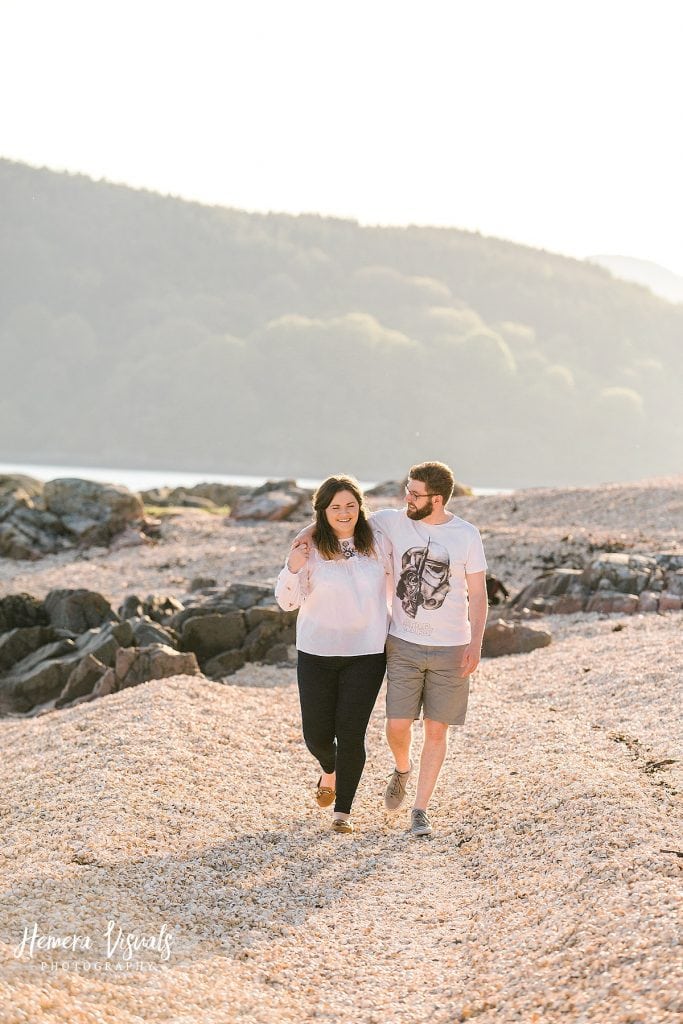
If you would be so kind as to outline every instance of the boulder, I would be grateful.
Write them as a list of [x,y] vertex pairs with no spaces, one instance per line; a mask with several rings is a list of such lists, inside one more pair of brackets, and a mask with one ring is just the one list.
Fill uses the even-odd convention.
[[120,619],[125,620],[140,617],[144,614],[143,604],[140,598],[136,595],[128,595],[124,600],[123,604],[118,608],[117,612]]
[[183,610],[184,605],[177,599],[173,596],[155,593],[152,593],[147,596],[142,604],[142,609],[143,613],[153,620],[159,623],[164,623],[177,613]]
[[275,623],[279,629],[292,625],[296,622],[298,610],[288,611],[284,611],[277,606],[273,607],[256,606],[249,609],[245,612],[245,619],[247,627],[250,630],[264,622]]
[[129,620],[129,624],[132,628],[135,646],[142,648],[157,643],[162,644],[176,649],[179,641],[175,631],[161,625],[147,616]]
[[267,493],[242,499],[238,503],[237,507],[231,514],[231,518],[240,521],[244,520],[281,521],[290,517],[300,506],[306,497],[305,492],[294,493],[281,490],[275,490]]
[[262,660],[266,664],[276,664],[294,666],[296,665],[297,655],[296,649],[293,645],[289,645],[285,643],[278,643],[268,650]]
[[54,705],[58,709],[71,704],[75,699],[91,693],[99,680],[107,671],[107,667],[91,654],[87,654],[72,670]]
[[582,583],[589,591],[594,592],[603,586],[611,591],[629,594],[638,594],[645,589],[649,589],[652,582],[663,574],[654,557],[620,553],[605,553],[592,560],[583,571]]
[[41,538],[41,543],[36,544],[36,538],[31,536],[17,524],[11,521],[0,522],[0,556],[17,560],[31,560],[36,559],[47,553],[52,553],[58,549],[45,538]]
[[21,627],[29,627],[41,625],[48,625],[49,621],[47,613],[42,602],[27,593],[19,593],[0,598],[0,632],[6,631]]
[[133,644],[134,640],[133,628],[130,622],[109,622],[102,626],[91,629],[79,637],[76,642],[77,653],[72,659],[81,658],[86,654],[91,654],[108,667],[113,665],[117,651],[122,647],[127,647]]
[[98,544],[108,544],[112,538],[123,531],[129,524],[140,523],[144,517],[144,508],[138,495],[131,492],[124,486],[74,478],[59,478],[46,483],[42,492],[46,510],[59,517],[67,530],[79,543]]
[[0,474],[0,505],[7,498],[13,496],[19,496],[30,499],[38,497],[42,494],[44,485],[42,481],[24,474]]
[[202,663],[225,651],[240,647],[247,634],[243,613],[239,611],[232,611],[224,614],[211,614],[192,617],[183,623],[181,638],[181,650],[194,652]]
[[665,585],[667,594],[676,596],[683,597],[683,569],[678,568],[667,571]]
[[596,612],[606,614],[616,613],[621,614],[633,614],[638,610],[639,598],[636,594],[624,593],[605,589],[597,592],[591,597],[585,607],[586,612]]
[[241,648],[249,661],[259,661],[264,659],[268,651],[276,644],[283,644],[287,647],[295,642],[295,628],[293,624],[288,624],[281,618],[260,622],[246,635]]
[[54,628],[49,626],[29,626],[16,628],[0,635],[0,673],[8,672],[13,666],[31,654],[49,644],[62,639]]
[[202,591],[216,587],[216,579],[212,577],[199,576],[192,579],[190,586],[190,592]]
[[54,626],[63,628],[75,633],[80,633],[93,627],[101,625],[107,621],[116,621],[117,617],[104,597],[98,593],[84,589],[57,589],[49,592],[44,603],[50,623]]
[[68,643],[73,649],[73,641],[63,641],[43,648],[31,655],[13,668],[12,672],[0,679],[0,690],[10,701],[15,711],[26,711],[36,705],[58,697],[66,683],[74,667],[73,663],[58,657],[41,657],[39,661],[30,661],[40,654],[44,654],[47,648],[53,648],[55,654],[62,653]]
[[637,612],[657,612],[659,605],[659,594],[650,590],[643,590],[638,598]]
[[242,668],[246,663],[246,656],[241,650],[230,650],[222,653],[209,660],[204,666],[204,671],[207,676],[214,679],[218,679],[232,674]]
[[135,648],[120,649],[117,654],[115,667],[108,669],[95,685],[93,697],[101,696],[143,683],[152,679],[165,678],[176,675],[201,675],[195,654],[191,653],[180,653],[162,644],[154,644],[141,649]]
[[482,651],[483,657],[497,657],[503,655],[525,653],[547,646],[551,643],[551,634],[546,630],[531,627],[525,624],[508,622],[502,619],[489,623],[485,629]]

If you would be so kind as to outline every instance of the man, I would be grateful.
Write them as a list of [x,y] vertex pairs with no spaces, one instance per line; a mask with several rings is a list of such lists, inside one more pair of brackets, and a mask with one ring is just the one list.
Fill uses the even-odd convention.
[[469,691],[469,677],[478,667],[487,612],[486,561],[479,532],[474,526],[445,509],[454,488],[453,472],[441,462],[427,462],[411,467],[406,488],[406,509],[385,509],[372,514],[372,523],[392,544],[395,579],[391,622],[387,644],[386,736],[395,760],[395,768],[385,791],[385,806],[394,811],[402,806],[413,767],[411,752],[413,722],[423,713],[425,730],[409,833],[415,837],[428,836],[433,830],[426,812],[448,749],[448,728],[465,722]]

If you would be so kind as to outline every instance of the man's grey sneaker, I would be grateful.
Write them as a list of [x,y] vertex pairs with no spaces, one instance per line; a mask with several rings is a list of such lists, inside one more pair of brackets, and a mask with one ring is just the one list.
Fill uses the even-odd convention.
[[405,799],[407,783],[411,774],[413,765],[411,760],[408,771],[400,773],[396,768],[390,778],[385,791],[385,807],[389,810],[395,810],[399,808]]
[[411,810],[411,817],[410,836],[419,837],[431,835],[432,831],[432,827],[425,811],[418,809]]

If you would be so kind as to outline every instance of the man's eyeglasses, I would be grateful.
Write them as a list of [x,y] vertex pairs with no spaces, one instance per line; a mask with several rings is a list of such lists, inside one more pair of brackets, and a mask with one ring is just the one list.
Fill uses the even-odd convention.
[[405,491],[406,495],[410,497],[415,501],[419,500],[426,497],[437,496],[432,492],[423,494],[419,494],[411,490],[406,486]]

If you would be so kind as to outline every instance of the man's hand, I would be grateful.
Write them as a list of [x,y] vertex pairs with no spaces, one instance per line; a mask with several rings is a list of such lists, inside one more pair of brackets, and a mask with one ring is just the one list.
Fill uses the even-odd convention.
[[475,671],[480,661],[482,641],[488,610],[488,599],[486,589],[485,571],[481,571],[476,573],[466,574],[471,632],[471,641],[468,645],[463,658],[464,675],[470,675]]
[[481,656],[481,650],[479,642],[471,642],[465,649],[462,662],[462,672],[463,676],[469,676],[477,669]]

